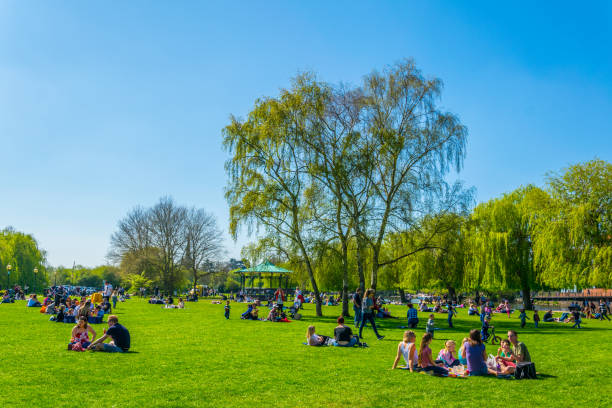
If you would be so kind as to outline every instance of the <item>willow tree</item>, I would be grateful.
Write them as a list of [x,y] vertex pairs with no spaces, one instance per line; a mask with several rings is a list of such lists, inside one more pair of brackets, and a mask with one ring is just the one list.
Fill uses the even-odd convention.
[[528,310],[532,308],[530,292],[537,286],[538,278],[533,253],[534,230],[538,215],[549,202],[549,196],[545,191],[533,186],[528,186],[479,205],[475,208],[465,230],[467,248],[464,286],[469,289],[495,291],[511,289],[520,289],[523,294],[523,303]]
[[[425,213],[429,213],[433,204],[447,191],[445,177],[451,168],[460,171],[464,157],[467,131],[456,116],[441,109],[437,104],[442,90],[442,82],[438,79],[426,79],[412,61],[408,60],[389,67],[381,73],[374,72],[364,78],[362,89],[364,100],[364,107],[361,115],[365,129],[360,141],[364,148],[363,162],[360,168],[372,187],[372,196],[362,232],[371,249],[371,287],[376,288],[379,268],[394,263],[408,254],[400,254],[391,259],[381,259],[381,249],[387,232],[404,230],[415,224]],[[456,191],[458,195],[468,198],[460,191]]]
[[548,179],[548,189],[552,197],[550,204],[541,214],[536,230],[536,238],[534,246],[536,263],[541,270],[540,280],[548,286],[558,288],[599,286],[607,288],[612,286],[612,164],[601,160],[593,160],[586,163],[570,166],[561,174],[549,174]]
[[456,290],[462,286],[464,268],[464,241],[461,229],[467,215],[454,213],[443,213],[425,216],[421,221],[418,228],[413,228],[405,232],[389,234],[383,245],[381,253],[386,259],[404,255],[399,261],[384,267],[381,277],[385,284],[394,283],[395,287],[399,289],[401,298],[405,301],[404,288],[417,290],[425,288],[439,288],[447,290],[451,298],[456,298]]
[[310,104],[305,101],[310,97],[308,87],[299,86],[299,77],[291,90],[283,90],[278,98],[259,99],[245,121],[233,116],[229,125],[224,128],[224,146],[232,156],[226,163],[228,178],[226,197],[230,207],[230,231],[235,238],[240,226],[245,224],[251,233],[254,227],[265,229],[266,235],[278,234],[291,241],[298,249],[310,279],[311,286],[315,296],[317,317],[322,315],[320,294],[314,273],[311,258],[312,217],[306,204],[305,194],[308,183],[304,161],[305,152],[302,141],[310,136],[312,130]]

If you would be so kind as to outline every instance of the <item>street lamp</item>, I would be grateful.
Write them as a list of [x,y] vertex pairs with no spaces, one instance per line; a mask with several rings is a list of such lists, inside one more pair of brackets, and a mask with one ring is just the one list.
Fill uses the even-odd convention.
[[57,286],[57,271],[54,271],[54,286]]
[[37,287],[37,279],[38,269],[36,266],[33,271],[34,271],[34,285],[33,289],[34,293],[36,293]]
[[10,274],[12,267],[9,263],[7,266],[7,290],[10,290]]

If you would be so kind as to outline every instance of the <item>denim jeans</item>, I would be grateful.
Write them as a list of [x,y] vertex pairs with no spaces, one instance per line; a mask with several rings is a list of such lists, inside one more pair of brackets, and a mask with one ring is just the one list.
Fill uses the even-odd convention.
[[354,316],[354,323],[355,327],[358,327],[360,323],[361,319],[361,308],[359,308],[354,305],[353,304]]
[[448,318],[448,322],[449,328],[453,328],[452,321],[452,315],[449,315]]
[[412,319],[408,319],[408,324],[409,328],[413,328],[413,329],[417,327],[419,320],[418,318],[410,318]]
[[362,314],[361,323],[360,322],[359,333],[359,337],[362,338],[362,331],[367,319],[371,324],[373,329],[376,336],[380,338],[380,335],[377,330],[374,318],[372,314],[370,313],[366,313],[368,314]]
[[333,346],[342,347],[353,347],[358,342],[358,338],[354,336],[353,336],[349,342],[348,344],[343,345],[339,344],[336,340],[333,340],[332,343]]

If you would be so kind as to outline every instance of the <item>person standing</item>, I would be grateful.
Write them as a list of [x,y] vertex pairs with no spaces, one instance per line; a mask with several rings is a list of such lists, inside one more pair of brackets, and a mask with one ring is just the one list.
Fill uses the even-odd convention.
[[606,304],[603,299],[601,299],[599,305],[600,316],[600,320],[602,320],[602,322],[605,317],[609,322],[611,320],[608,315],[608,309]]
[[354,294],[352,299],[354,314],[354,324],[356,328],[359,326],[361,319],[362,298],[361,295],[361,288],[357,288]]
[[449,303],[447,312],[448,314],[448,322],[449,328],[453,328],[452,319],[453,315],[457,316],[456,315],[456,312],[452,304]]
[[226,319],[229,319],[230,313],[230,302],[228,299],[224,308],[224,315]]
[[105,301],[109,301],[112,294],[113,288],[109,281],[105,281],[104,285],[103,296],[103,297]]
[[115,309],[118,298],[117,290],[114,290],[112,293],[112,298],[111,296],[113,307],[113,309]]
[[382,340],[385,336],[382,336],[378,333],[373,315],[374,303],[374,290],[370,288],[366,292],[362,301],[362,308],[361,313],[362,313],[360,326],[359,327],[359,338],[362,338],[362,331],[367,319],[370,323],[378,340]]

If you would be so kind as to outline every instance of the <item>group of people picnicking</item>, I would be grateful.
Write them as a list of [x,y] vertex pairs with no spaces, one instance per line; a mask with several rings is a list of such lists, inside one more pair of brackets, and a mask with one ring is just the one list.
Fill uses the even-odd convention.
[[456,351],[456,342],[452,340],[446,340],[443,347],[434,359],[430,345],[433,339],[430,332],[424,333],[418,346],[416,342],[417,338],[415,333],[409,330],[404,332],[402,341],[398,344],[397,353],[391,369],[396,369],[401,358],[404,358],[405,366],[398,367],[413,372],[420,371],[436,375],[447,376],[482,376],[486,375],[507,376],[514,374],[518,364],[525,363],[531,363],[531,358],[527,346],[518,340],[517,332],[513,330],[508,331],[506,339],[501,340],[497,355],[492,358],[487,357],[485,346],[481,337],[481,332],[477,329],[473,329],[461,342],[460,350]]
[[[68,323],[76,323],[71,332],[71,338],[68,344],[68,350],[77,351],[90,350],[112,352],[127,352],[130,347],[130,333],[123,325],[119,324],[118,317],[112,314],[112,309],[116,308],[118,301],[125,301],[124,294],[113,288],[109,282],[105,282],[102,293],[93,293],[90,298],[83,296],[79,299],[70,297],[69,292],[64,290],[60,287],[55,287],[48,291],[42,303],[38,299],[37,294],[30,294],[26,307],[40,307],[40,312],[51,316],[50,321]],[[107,322],[108,328],[101,337],[97,338],[97,334],[92,325],[102,323],[104,315],[108,315]],[[111,340],[106,343],[107,338]]]
[[163,308],[170,309],[185,309],[185,302],[183,298],[179,297],[177,304],[174,304],[174,298],[169,294],[165,295],[154,295],[149,298],[148,303],[153,304],[163,305]]

